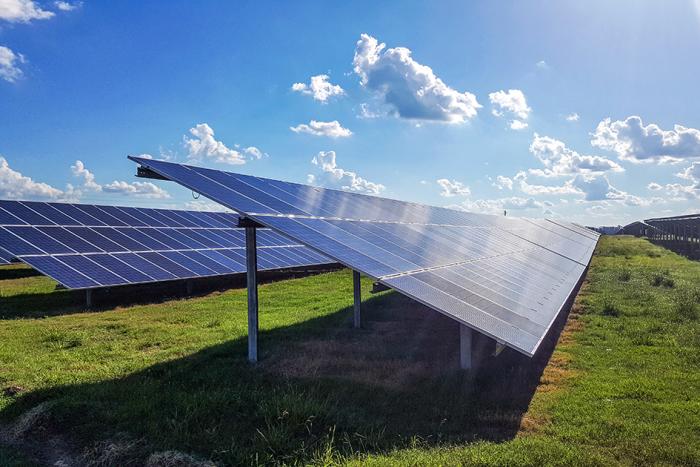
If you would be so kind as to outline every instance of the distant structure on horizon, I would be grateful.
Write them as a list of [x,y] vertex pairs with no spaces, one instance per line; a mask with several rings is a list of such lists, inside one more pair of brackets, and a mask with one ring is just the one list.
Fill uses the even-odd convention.
[[647,238],[654,243],[692,259],[700,259],[700,213],[686,215],[647,219],[642,221],[636,221],[621,228],[618,234],[631,235]]

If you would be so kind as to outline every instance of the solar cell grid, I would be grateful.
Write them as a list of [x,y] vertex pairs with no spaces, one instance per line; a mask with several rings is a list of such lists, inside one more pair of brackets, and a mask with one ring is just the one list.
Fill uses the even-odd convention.
[[[232,249],[244,250],[244,230],[237,228],[238,216],[230,213],[214,213],[106,206],[34,202],[1,201],[0,216],[0,264],[7,264],[13,256],[31,265],[69,288],[86,288],[241,273],[245,271],[245,255]],[[260,269],[275,269],[332,262],[320,255],[303,255],[275,254],[268,252],[260,261]],[[296,250],[307,249],[263,228],[259,247],[267,249],[292,248]],[[30,222],[41,222],[35,226]]]

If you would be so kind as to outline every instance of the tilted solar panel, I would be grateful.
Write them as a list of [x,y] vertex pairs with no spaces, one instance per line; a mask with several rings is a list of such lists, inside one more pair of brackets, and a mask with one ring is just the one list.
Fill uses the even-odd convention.
[[0,249],[0,265],[10,264],[10,263],[12,259],[12,255],[1,248]]
[[551,220],[531,220],[478,214],[226,172],[134,157],[129,157],[144,168],[186,187],[352,268],[474,329],[529,355],[533,355],[585,271],[598,238],[597,234],[570,223]]
[[[79,289],[194,278],[246,272],[244,230],[236,227],[239,218],[237,214],[58,203],[0,200],[0,264],[5,264],[14,258],[28,264],[68,288]],[[262,271],[330,263],[334,261],[269,229],[261,229],[257,235],[261,249],[257,263]]]

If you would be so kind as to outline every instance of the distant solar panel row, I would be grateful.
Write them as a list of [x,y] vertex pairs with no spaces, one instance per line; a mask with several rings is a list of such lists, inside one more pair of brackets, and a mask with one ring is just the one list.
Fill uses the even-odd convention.
[[574,224],[550,220],[529,220],[477,214],[213,170],[131,157],[141,166],[178,183],[322,253],[360,272],[528,355],[533,354],[584,272],[597,242],[598,234]]
[[[230,213],[201,212],[88,205],[0,200],[0,259],[17,258],[69,288],[79,289],[211,276],[245,272],[245,241],[243,229],[237,228],[238,216]],[[287,268],[327,263],[331,260],[268,229],[258,231],[259,246],[258,265],[261,270]]]

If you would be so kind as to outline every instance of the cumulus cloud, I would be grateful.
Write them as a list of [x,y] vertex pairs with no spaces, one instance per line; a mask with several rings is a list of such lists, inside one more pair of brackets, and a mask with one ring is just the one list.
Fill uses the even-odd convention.
[[442,188],[442,190],[439,195],[444,197],[465,196],[469,196],[471,192],[469,188],[462,183],[455,180],[450,181],[450,180],[444,178],[436,180],[437,184]]
[[259,160],[266,156],[267,156],[267,154],[262,152],[261,150],[256,147],[252,146],[249,146],[243,150],[244,153],[248,155],[250,159],[255,160]]
[[141,182],[137,181],[133,182],[117,181],[116,180],[111,183],[102,186],[103,191],[109,193],[115,193],[144,198],[155,198],[159,199],[168,198],[171,196],[165,190],[150,182]]
[[492,115],[499,117],[507,116],[515,118],[510,123],[510,129],[519,130],[527,128],[528,124],[523,120],[527,120],[531,110],[527,103],[524,93],[520,90],[516,89],[511,89],[507,91],[500,90],[489,94],[489,99],[492,105]]
[[437,77],[431,68],[414,60],[409,49],[404,47],[398,47],[386,49],[386,45],[368,34],[362,34],[356,45],[353,63],[355,73],[360,77],[361,85],[367,89],[374,92],[378,98],[387,108],[389,113],[400,118],[453,123],[461,123],[475,116],[481,106],[474,95],[468,92],[460,92],[446,85],[441,79]]
[[54,16],[53,12],[44,10],[32,0],[0,0],[0,20],[16,23],[27,23],[33,20],[37,20],[48,19]]
[[20,64],[25,63],[25,59],[23,55],[14,52],[6,46],[0,46],[0,78],[11,83],[15,82],[23,76],[23,72],[19,67]]
[[[688,181],[691,183],[686,185],[678,183],[670,183],[663,186],[654,182],[648,186],[648,188],[658,190],[664,189],[666,193],[676,200],[700,200],[700,162],[693,162],[692,164],[680,172],[676,174],[677,177]],[[650,188],[652,184],[654,185],[654,188]]]
[[572,180],[572,185],[582,193],[585,201],[598,201],[607,200],[618,201],[629,206],[643,206],[649,204],[655,200],[646,199],[627,193],[612,186],[606,176],[602,175],[597,175],[593,176],[587,175],[578,175]]
[[647,185],[647,189],[654,191],[658,191],[663,189],[663,187],[661,184],[654,182],[652,182]]
[[102,186],[95,181],[95,175],[85,167],[84,163],[80,160],[76,160],[75,164],[71,166],[71,170],[74,176],[83,180],[82,184],[85,189],[98,192],[102,190]]
[[312,120],[307,124],[301,124],[291,128],[289,129],[296,133],[306,133],[318,136],[325,136],[334,138],[345,137],[350,137],[353,133],[349,129],[345,128],[336,120],[329,122],[325,122]]
[[307,95],[311,95],[315,101],[316,100],[325,103],[333,96],[340,96],[346,93],[341,86],[330,83],[328,75],[322,74],[321,75],[311,76],[309,84],[301,83],[294,83],[292,86],[292,90]]
[[536,132],[533,141],[530,146],[530,152],[544,165],[545,169],[530,169],[530,174],[545,177],[553,177],[568,176],[578,174],[588,174],[610,172],[621,172],[625,170],[618,164],[610,159],[598,156],[582,155],[567,147],[563,142],[547,136],[539,136]]
[[0,198],[11,199],[41,199],[56,200],[64,198],[64,192],[45,183],[35,181],[10,167],[8,162],[4,157],[0,156]]
[[71,3],[64,1],[55,1],[54,4],[56,8],[62,11],[72,11],[78,8],[82,5],[82,2],[77,2]]
[[612,121],[609,117],[600,122],[592,135],[591,145],[615,152],[620,159],[626,160],[637,163],[643,162],[672,163],[686,159],[700,157],[700,130],[679,125],[674,125],[674,130],[664,130],[655,124],[644,125],[642,119],[638,116],[630,116],[624,120]]
[[491,199],[466,200],[456,205],[451,205],[447,207],[466,211],[482,213],[503,215],[504,211],[521,211],[531,209],[543,209],[545,204],[532,198],[526,198],[514,196],[505,198]]
[[368,193],[376,195],[385,190],[385,186],[381,184],[368,181],[355,173],[338,167],[336,159],[336,153],[333,151],[320,151],[312,160],[312,164],[317,165],[325,176],[326,182],[330,185],[339,186],[344,190]]
[[510,178],[505,176],[499,175],[498,175],[493,185],[500,189],[505,189],[512,190],[513,186],[513,180]]
[[547,64],[545,60],[541,60],[536,63],[536,67],[540,69],[545,69],[543,70],[549,69],[549,65]]
[[570,114],[565,117],[566,121],[573,122],[579,121],[580,117],[579,114],[574,112]]
[[217,141],[214,137],[214,130],[206,123],[201,123],[188,130],[194,138],[189,138],[185,137],[184,144],[188,151],[188,160],[195,161],[212,160],[213,162],[235,165],[245,164],[245,157],[238,151],[228,147],[221,141]]
[[[70,185],[67,191],[70,193],[70,197],[76,199],[82,197],[85,191],[96,192],[114,193],[143,198],[155,198],[162,199],[170,197],[169,193],[165,190],[150,182],[142,182],[138,181],[132,182],[120,181],[116,180],[106,185],[102,185],[97,182],[94,173],[89,170],[82,161],[78,160],[71,166],[71,170],[74,176],[81,180],[81,184],[77,187]],[[143,155],[139,157],[148,156],[149,155]]]

